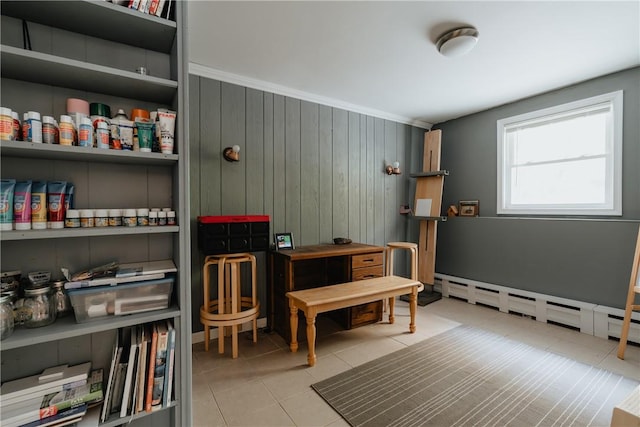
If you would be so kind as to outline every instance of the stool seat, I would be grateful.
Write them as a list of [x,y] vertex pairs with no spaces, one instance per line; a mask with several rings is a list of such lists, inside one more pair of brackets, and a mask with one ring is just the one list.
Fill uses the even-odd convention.
[[417,249],[417,245],[416,243],[408,242],[390,242],[386,244],[388,245],[386,246],[396,248],[409,249],[413,248]]
[[[218,349],[220,354],[224,353],[225,330],[231,327],[232,347],[232,358],[238,358],[238,325],[249,322],[253,322],[253,342],[257,343],[257,320],[260,310],[260,305],[257,298],[256,258],[248,253],[237,253],[233,254],[213,255],[205,257],[203,268],[203,304],[200,308],[200,320],[204,327],[205,337],[205,351],[208,351],[210,336],[209,327],[218,327]],[[242,296],[241,285],[240,267],[241,263],[251,263],[251,296]],[[211,284],[210,279],[210,267],[217,265],[217,299],[210,299]]]

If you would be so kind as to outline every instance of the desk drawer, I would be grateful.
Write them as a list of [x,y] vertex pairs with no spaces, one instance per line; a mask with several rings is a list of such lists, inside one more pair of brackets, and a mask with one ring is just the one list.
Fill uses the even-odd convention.
[[352,281],[356,281],[374,278],[381,277],[383,276],[383,269],[382,265],[377,265],[379,266],[374,266],[355,269],[352,272]]
[[382,301],[377,301],[375,302],[355,306],[350,308],[350,318],[349,327],[352,328],[378,322],[382,320]]
[[352,269],[378,265],[382,267],[383,260],[383,256],[382,252],[378,252],[380,253],[375,253],[359,255],[354,255],[352,258]]

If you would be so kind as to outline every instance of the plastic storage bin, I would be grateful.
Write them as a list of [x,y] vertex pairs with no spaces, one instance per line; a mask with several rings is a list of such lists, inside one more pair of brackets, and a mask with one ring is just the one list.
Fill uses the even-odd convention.
[[76,321],[82,323],[107,317],[112,315],[116,316],[168,308],[170,300],[175,277],[166,277],[162,279],[119,284],[114,286],[101,286],[75,289],[71,289],[67,291],[74,310]]

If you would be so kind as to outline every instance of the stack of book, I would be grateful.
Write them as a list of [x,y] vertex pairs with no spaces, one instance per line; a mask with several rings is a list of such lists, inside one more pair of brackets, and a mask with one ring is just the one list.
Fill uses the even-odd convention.
[[176,332],[170,320],[166,320],[147,324],[123,328],[118,331],[112,354],[112,358],[101,417],[101,422],[106,422],[114,413],[116,417],[125,417],[143,412],[150,412],[170,406],[172,400],[175,353]]
[[91,363],[86,363],[73,366],[64,365],[47,369],[39,375],[24,378],[4,383],[0,390],[0,423],[3,427],[38,426],[48,426],[66,424],[81,420],[89,407],[96,405],[103,401],[103,370],[99,369],[91,371]]

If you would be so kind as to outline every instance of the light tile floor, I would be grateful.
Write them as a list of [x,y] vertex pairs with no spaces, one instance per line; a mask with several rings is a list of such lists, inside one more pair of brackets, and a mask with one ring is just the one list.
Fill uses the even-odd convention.
[[461,324],[467,324],[507,336],[516,340],[636,379],[640,381],[640,347],[627,346],[624,362],[616,357],[617,341],[598,338],[575,331],[500,312],[486,307],[478,306],[454,299],[445,298],[424,307],[418,307],[416,333],[408,334],[409,311],[407,302],[396,302],[396,322],[392,326],[385,321],[347,331],[337,329],[333,323],[318,318],[318,335],[316,349],[318,358],[316,366],[308,367],[306,363],[307,350],[306,343],[302,342],[297,353],[291,353],[283,338],[276,334],[259,333],[257,345],[252,343],[250,332],[240,335],[239,358],[231,359],[231,340],[227,337],[226,355],[217,354],[217,340],[211,341],[209,353],[204,351],[204,343],[193,344],[193,421],[195,426],[349,426],[346,422],[310,388],[311,384],[435,335],[442,333]]

